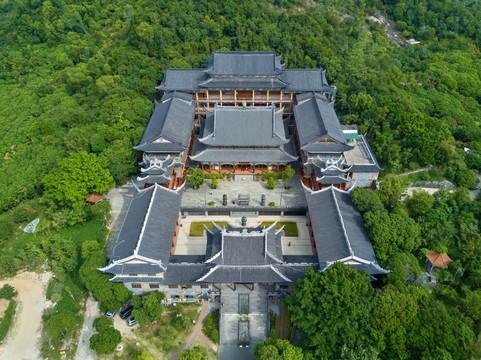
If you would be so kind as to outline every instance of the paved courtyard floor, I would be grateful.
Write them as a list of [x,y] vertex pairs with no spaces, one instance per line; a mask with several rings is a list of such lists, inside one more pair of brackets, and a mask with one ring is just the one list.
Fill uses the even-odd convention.
[[[226,222],[232,225],[241,226],[241,217],[219,216],[189,216],[181,219],[181,225],[174,253],[176,255],[205,255],[207,239],[204,231],[204,236],[194,237],[189,236],[190,228],[192,222],[202,222],[219,221]],[[247,218],[247,226],[254,226],[266,221],[293,221],[297,223],[299,237],[282,237],[282,247],[284,255],[314,255],[310,241],[308,229],[305,216],[258,216]]]
[[[232,200],[237,202],[238,194],[250,194],[250,205],[247,207],[257,207],[261,206],[261,196],[266,195],[266,206],[271,202],[275,202],[275,207],[290,208],[303,208],[307,207],[304,191],[301,182],[301,177],[296,174],[288,184],[281,180],[277,180],[275,189],[271,190],[267,189],[267,182],[257,181],[253,180],[251,175],[232,181],[228,181],[218,180],[218,189],[211,189],[211,180],[206,179],[206,183],[202,185],[199,189],[194,190],[191,184],[186,184],[182,200],[181,207],[186,208],[207,207],[209,202],[214,201],[216,207],[222,208],[222,198],[226,193],[229,206],[233,205]],[[286,185],[291,186],[288,190],[284,189]],[[242,206],[243,210],[247,206]]]

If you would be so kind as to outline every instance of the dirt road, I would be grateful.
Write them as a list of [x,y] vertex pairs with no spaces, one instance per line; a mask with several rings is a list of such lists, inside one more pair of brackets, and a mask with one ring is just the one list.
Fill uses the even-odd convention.
[[0,360],[32,360],[41,359],[40,354],[40,343],[42,320],[41,318],[46,298],[45,297],[46,286],[52,275],[51,273],[47,272],[40,274],[29,272],[25,272],[19,274],[14,277],[0,281],[0,287],[7,283],[14,287],[18,293],[17,298],[17,308],[13,326],[10,330],[5,342],[0,345]]

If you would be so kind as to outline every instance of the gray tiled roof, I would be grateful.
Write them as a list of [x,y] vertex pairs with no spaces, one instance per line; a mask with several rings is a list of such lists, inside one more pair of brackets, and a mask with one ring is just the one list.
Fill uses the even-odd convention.
[[246,228],[238,227],[236,228],[230,227],[228,231],[215,226],[212,231],[207,231],[207,249],[208,255],[206,254],[207,261],[213,264],[241,266],[248,265],[264,265],[278,263],[282,262],[281,232],[276,232],[275,227],[271,226],[261,230],[257,228]]
[[386,274],[391,272],[382,268],[378,265],[374,263],[369,263],[371,264],[355,264],[349,265],[353,268],[359,271],[363,271],[363,270],[367,271],[370,275],[377,275]]
[[221,78],[212,78],[200,84],[200,87],[212,89],[285,89],[288,85],[279,79],[275,77],[223,77]]
[[282,115],[282,111],[276,111],[274,107],[226,107],[216,106],[215,111],[207,115],[203,138],[198,139],[200,142],[211,146],[247,147],[251,146],[264,147],[269,147],[278,146],[289,142],[286,136]]
[[296,155],[287,153],[282,146],[278,148],[255,148],[251,149],[231,148],[207,148],[200,146],[196,146],[195,153],[190,158],[194,161],[206,163],[210,162],[215,163],[238,163],[243,162],[253,164],[265,164],[288,163],[298,160]]
[[337,184],[335,185],[347,183],[349,180],[342,176],[337,175],[333,176],[325,175],[320,176],[322,177],[317,177],[316,180],[322,184],[330,185],[333,184]]
[[120,277],[114,277],[109,280],[113,282],[134,283],[138,283],[142,282],[147,283],[155,283],[162,284],[162,279],[159,277],[131,277],[124,276]]
[[339,144],[347,146],[347,143],[336,114],[334,110],[334,103],[324,101],[322,96],[312,93],[312,97],[297,102],[294,106],[294,116],[301,148],[305,149],[309,145],[315,145],[320,140],[327,137],[335,141]]
[[354,256],[369,262],[376,261],[375,255],[361,215],[352,202],[350,194],[332,187],[314,192],[305,188],[309,214],[314,237],[318,254],[319,263],[327,263]]
[[280,75],[280,79],[284,82],[289,84],[288,90],[294,92],[301,92],[312,91],[316,92],[327,91],[331,90],[332,88],[327,82],[325,74],[325,70],[321,68],[322,69],[287,69]]
[[170,251],[182,196],[182,187],[176,190],[171,190],[158,185],[154,185],[146,189],[139,191],[132,199],[118,238],[115,244],[111,258],[111,262],[121,260],[133,256],[152,260],[154,262],[159,262],[163,267],[167,266],[170,254]]
[[107,270],[105,272],[113,274],[147,274],[160,273],[164,271],[160,266],[156,264],[136,263],[129,263],[127,264],[121,264],[115,265],[111,267]]
[[275,56],[275,52],[229,52],[215,51],[213,56],[209,56],[209,62],[204,69],[164,69],[164,77],[157,89],[165,91],[185,91],[192,92],[208,88],[239,89],[285,89],[292,92],[298,92],[313,91],[317,92],[330,91],[334,88],[329,86],[323,69],[285,69],[280,60],[280,56]]
[[164,69],[164,75],[160,85],[156,87],[156,89],[166,91],[194,91],[200,89],[199,84],[206,81],[209,77],[209,76],[204,69]]
[[[156,102],[154,111],[145,130],[139,145],[133,148],[140,150],[149,151],[144,145],[150,144],[152,147],[152,142],[161,137],[172,143],[177,144],[184,150],[188,147],[192,131],[194,119],[194,106],[191,95],[179,93],[169,93],[164,96],[161,102]],[[170,150],[172,144],[166,143],[158,142],[154,145],[161,150],[164,148]]]
[[218,265],[209,270],[205,269],[206,273],[197,281],[201,283],[259,283],[265,282],[272,283],[287,283],[291,282],[279,269],[273,266],[266,265],[262,266],[230,266]]
[[161,184],[165,184],[170,182],[171,180],[172,172],[170,172],[171,173],[170,175],[166,174],[158,175],[149,175],[149,174],[137,177],[137,181],[140,183],[145,184],[155,184],[153,183]]
[[212,67],[208,72],[214,75],[273,75],[277,74],[282,70],[282,66],[280,64],[280,57],[277,58],[274,51],[260,51],[246,52],[224,51],[214,51]]
[[332,154],[333,155],[338,155],[343,153],[352,149],[352,147],[348,145],[344,144],[330,143],[318,142],[320,143],[315,143],[304,146],[302,149],[310,153],[328,155]]
[[164,275],[163,285],[191,285],[198,284],[195,280],[199,279],[204,273],[205,264],[174,264],[170,263]]

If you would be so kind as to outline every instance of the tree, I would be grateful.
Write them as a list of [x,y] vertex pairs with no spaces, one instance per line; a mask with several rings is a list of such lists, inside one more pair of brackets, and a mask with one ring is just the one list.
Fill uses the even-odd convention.
[[314,358],[321,358],[332,359],[339,358],[343,344],[350,349],[370,343],[369,329],[370,323],[371,300],[374,292],[366,272],[361,273],[341,263],[336,263],[324,272],[315,272],[310,266],[305,272],[305,277],[294,284],[291,295],[285,299],[286,309],[289,314],[294,325],[306,335],[303,348],[311,352]]
[[205,360],[209,359],[207,354],[203,348],[199,346],[194,346],[193,348],[182,351],[180,355],[179,360]]
[[99,354],[102,355],[108,354],[113,352],[118,344],[121,342],[121,333],[117,330],[112,327],[102,330],[97,334],[92,335],[90,339],[90,348]]
[[377,345],[377,348],[383,351],[387,358],[409,359],[408,349],[411,339],[416,335],[412,333],[413,327],[417,317],[418,305],[416,301],[410,294],[402,293],[393,285],[387,285],[380,294],[376,295],[372,302],[372,315],[371,322],[373,330],[372,333]]
[[81,255],[82,259],[86,259],[93,254],[98,252],[100,250],[100,246],[98,242],[94,240],[87,240],[82,243],[81,251]]
[[415,218],[428,212],[432,207],[434,203],[434,198],[430,194],[422,190],[418,191],[414,190],[412,196],[407,198],[404,203],[411,217]]
[[64,338],[68,336],[74,329],[76,324],[76,320],[74,316],[68,314],[60,313],[50,317],[47,321],[46,325],[51,337],[55,339],[60,337]]
[[282,172],[282,177],[283,181],[288,182],[286,183],[290,182],[293,177],[295,173],[295,170],[289,165],[287,165],[283,173]]
[[202,169],[200,168],[188,168],[187,173],[187,182],[191,184],[192,184],[194,189],[198,189],[204,182],[204,173]]
[[258,343],[254,348],[254,354],[257,360],[302,360],[303,358],[302,349],[294,346],[287,340],[275,339],[269,338],[263,342]]
[[92,255],[84,261],[79,270],[79,276],[81,281],[88,290],[91,291],[95,299],[101,302],[101,306],[102,310],[117,311],[123,303],[125,303],[131,298],[131,292],[126,287],[119,283],[113,283],[109,281],[111,275],[102,273],[97,269],[105,266],[106,262],[106,256],[102,253],[98,253]]
[[78,252],[75,244],[72,239],[66,239],[62,237],[58,234],[56,234],[49,239],[45,239],[41,241],[41,245],[43,250],[47,256],[52,266],[56,271],[65,272],[69,273],[74,271],[77,267],[78,261]]
[[213,178],[212,181],[211,185],[211,189],[217,189],[218,187],[218,182],[217,178]]
[[157,291],[153,291],[141,297],[134,295],[132,299],[132,305],[134,306],[134,310],[132,311],[132,315],[140,325],[144,325],[151,321],[159,320],[162,314],[163,308],[161,302],[163,297],[161,293]]
[[86,197],[88,193],[105,193],[107,190],[115,185],[114,181],[107,168],[107,162],[99,158],[94,154],[89,154],[84,151],[71,154],[70,156],[59,163],[57,169],[44,178],[44,184],[46,195],[54,199],[61,205],[66,205],[76,208],[82,206],[85,202]]
[[274,177],[269,177],[267,183],[267,188],[271,190],[275,188],[275,182],[273,178]]
[[390,206],[399,200],[401,193],[405,190],[406,186],[405,182],[398,177],[393,175],[389,175],[384,178],[381,184],[382,189],[385,195],[385,203]]

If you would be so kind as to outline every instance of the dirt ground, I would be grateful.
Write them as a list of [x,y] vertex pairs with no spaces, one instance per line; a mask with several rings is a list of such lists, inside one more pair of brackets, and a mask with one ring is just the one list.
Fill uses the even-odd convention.
[[16,299],[17,303],[17,309],[13,325],[4,343],[0,344],[0,360],[32,360],[41,359],[40,354],[40,343],[42,319],[41,318],[45,301],[45,296],[46,286],[52,275],[49,271],[39,274],[32,272],[23,272],[12,278],[6,279],[0,281],[0,287],[7,283],[14,287],[18,294]]

